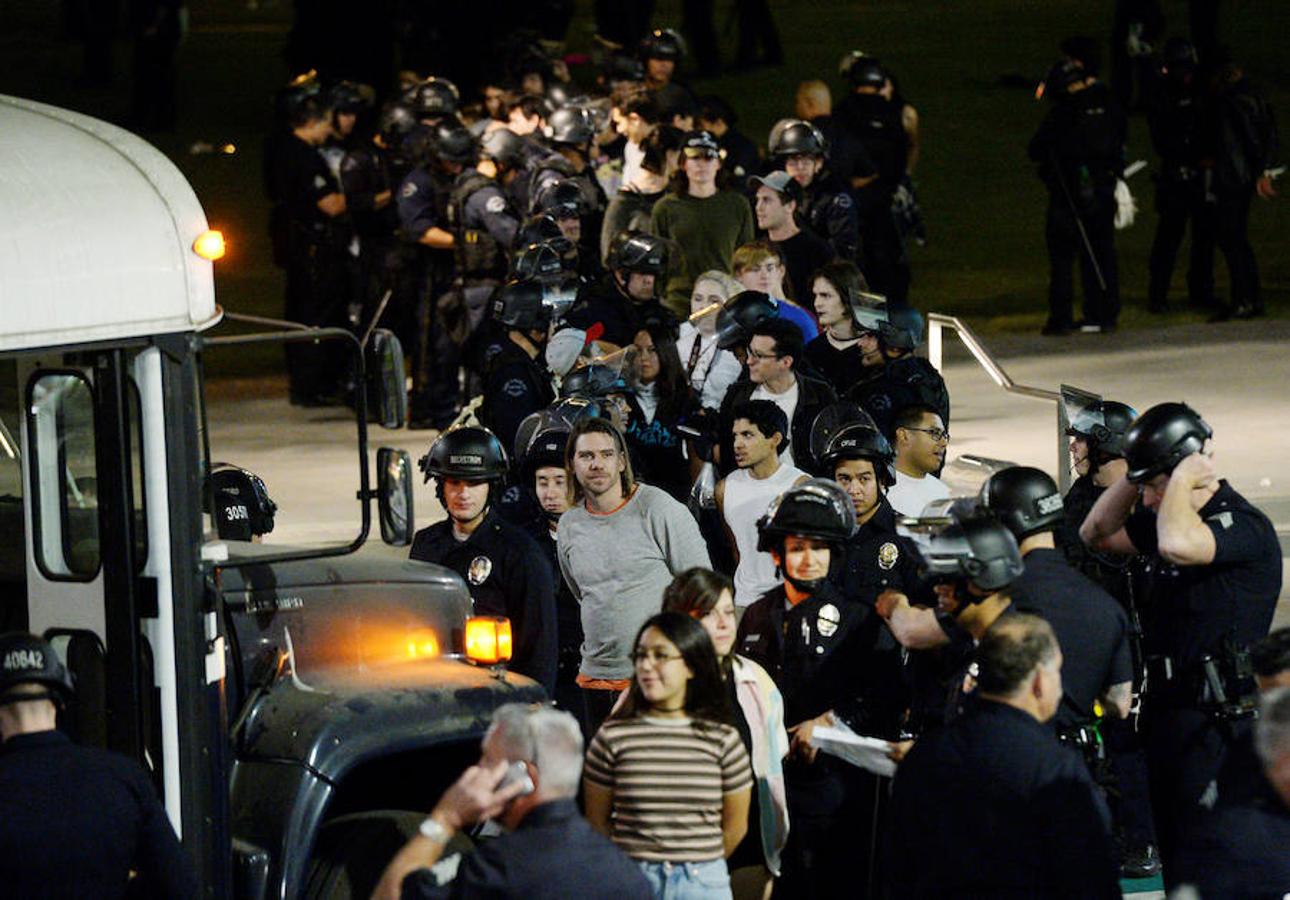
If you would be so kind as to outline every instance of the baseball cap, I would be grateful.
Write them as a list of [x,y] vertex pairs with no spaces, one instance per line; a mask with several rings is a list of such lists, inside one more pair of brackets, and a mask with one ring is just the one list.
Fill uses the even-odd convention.
[[749,179],[751,183],[764,186],[780,194],[786,195],[786,200],[792,200],[800,204],[802,200],[802,189],[799,183],[785,171],[776,171],[764,176],[755,176]]
[[721,148],[715,137],[709,131],[695,131],[689,133],[684,140],[683,147],[684,152],[687,157],[693,157],[706,156],[720,158],[721,154]]

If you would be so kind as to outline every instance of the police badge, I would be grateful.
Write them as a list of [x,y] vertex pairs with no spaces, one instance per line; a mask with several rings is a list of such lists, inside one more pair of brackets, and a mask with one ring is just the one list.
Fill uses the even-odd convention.
[[479,556],[473,559],[468,569],[468,580],[473,585],[480,585],[486,581],[491,573],[493,565],[490,559],[485,556]]
[[883,571],[892,569],[898,560],[899,556],[899,548],[894,542],[885,542],[880,547],[878,551],[878,564]]
[[816,629],[822,637],[830,637],[836,633],[841,618],[839,609],[834,605],[830,603],[822,606],[817,615]]

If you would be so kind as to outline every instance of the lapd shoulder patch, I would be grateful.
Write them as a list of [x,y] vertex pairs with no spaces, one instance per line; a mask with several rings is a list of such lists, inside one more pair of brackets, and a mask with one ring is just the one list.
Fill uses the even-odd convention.
[[852,199],[849,194],[844,191],[841,191],[834,196],[833,205],[841,209],[847,209],[851,207],[853,203]]
[[492,571],[493,567],[491,560],[486,556],[481,555],[473,559],[468,569],[468,579],[472,585],[480,585],[487,580]]
[[879,547],[878,554],[878,563],[880,568],[884,570],[889,570],[893,568],[899,559],[899,550],[898,545],[893,542],[885,542]]
[[485,202],[485,211],[491,214],[497,214],[505,211],[506,203],[504,197],[499,194],[491,197]]
[[1207,521],[1217,523],[1225,530],[1231,529],[1233,522],[1233,517],[1231,511],[1224,511],[1208,518]]
[[400,194],[403,199],[409,198],[416,194],[418,190],[416,183],[412,181],[408,181],[403,184]]

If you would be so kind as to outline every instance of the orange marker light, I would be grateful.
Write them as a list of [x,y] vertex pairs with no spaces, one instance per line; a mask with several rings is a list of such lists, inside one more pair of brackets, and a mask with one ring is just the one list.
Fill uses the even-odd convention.
[[439,654],[439,647],[435,635],[426,631],[417,631],[407,637],[406,649],[408,657],[412,659],[436,658]]
[[465,647],[466,657],[471,661],[491,665],[508,661],[512,655],[512,634],[510,620],[505,617],[490,617],[478,616],[468,618],[466,622],[465,637]]
[[218,260],[226,254],[226,244],[222,233],[217,230],[211,229],[202,233],[193,243],[193,249],[199,256],[210,261]]

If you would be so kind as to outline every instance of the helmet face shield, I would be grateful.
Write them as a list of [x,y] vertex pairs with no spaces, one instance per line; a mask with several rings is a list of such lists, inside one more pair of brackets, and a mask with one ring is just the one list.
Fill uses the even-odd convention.
[[882,325],[889,322],[886,298],[881,295],[865,292],[856,292],[855,296],[849,298],[853,317],[861,330],[873,332],[879,332]]
[[1106,424],[1100,396],[1063,383],[1060,388],[1062,406],[1068,425],[1066,431],[1067,435],[1085,437],[1094,435],[1097,428],[1105,429]]
[[576,274],[566,274],[556,278],[544,281],[542,285],[542,307],[548,312],[550,321],[556,323],[560,322],[572,307],[577,298],[579,286],[579,280]]

